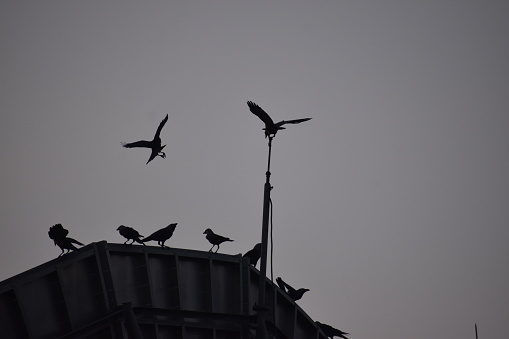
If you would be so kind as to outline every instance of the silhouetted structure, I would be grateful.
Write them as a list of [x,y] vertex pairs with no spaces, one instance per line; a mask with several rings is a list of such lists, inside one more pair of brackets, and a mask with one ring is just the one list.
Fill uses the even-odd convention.
[[159,125],[153,140],[150,141],[142,140],[136,142],[128,143],[122,143],[123,147],[130,148],[151,148],[151,154],[146,164],[153,160],[157,156],[159,156],[166,159],[166,154],[161,150],[167,145],[161,145],[160,133],[163,127],[168,119],[168,114],[166,116]]
[[[48,232],[49,237],[54,240],[54,245],[59,246],[62,251],[59,257],[72,251],[80,250],[73,244],[84,246],[84,244],[72,238],[66,237],[69,232],[68,230],[64,228],[61,224],[56,224],[53,226],[51,226]],[[68,251],[64,253],[64,250]]]
[[232,242],[233,240],[229,238],[216,234],[209,228],[202,233],[206,235],[206,239],[213,245],[209,251],[210,252],[212,252],[213,247],[217,245],[216,254],[218,250],[220,245],[220,244],[226,241],[228,241]]
[[135,241],[143,245],[145,245],[140,239],[140,237],[144,237],[143,236],[139,234],[140,233],[131,227],[129,227],[122,225],[120,225],[117,229],[121,235],[127,239],[124,243],[126,245],[129,240],[133,241],[129,244],[132,245]]
[[149,241],[157,241],[160,246],[163,247],[169,247],[164,245],[164,242],[170,238],[173,234],[175,230],[177,223],[173,223],[153,233],[149,236],[140,241],[144,242],[142,243]]
[[256,267],[256,265],[261,256],[261,243],[258,243],[250,250],[243,255],[243,257],[249,258],[251,264],[255,267]]
[[344,332],[329,325],[321,323],[317,321],[316,322],[316,323],[319,327],[327,336],[327,337],[332,338],[336,336],[346,339],[349,339],[345,336],[349,334],[349,333]]
[[265,128],[262,129],[265,130],[265,137],[274,136],[279,130],[286,129],[282,125],[289,124],[296,124],[310,120],[312,118],[307,118],[291,120],[284,120],[277,123],[274,123],[272,119],[263,109],[253,102],[249,101],[247,103],[251,112],[260,118],[265,124]]
[[291,299],[295,301],[300,300],[305,292],[309,291],[309,289],[303,288],[295,289],[291,286],[282,280],[279,276],[276,280],[276,281],[278,285]]
[[[0,332],[2,338],[17,339],[79,338],[88,339],[253,339],[257,330],[256,311],[252,308],[257,304],[260,279],[259,271],[240,255],[213,254],[209,252],[151,246],[134,246],[102,242],[88,244],[80,250],[50,261],[6,280],[0,282]],[[262,282],[265,286],[268,304],[266,325],[269,339],[326,339],[325,335],[305,312],[269,280],[265,278]]]
[[[264,187],[264,196],[262,220],[262,238],[261,245],[260,268],[261,282],[266,278],[267,257],[268,229],[269,213],[269,206],[271,205],[270,192],[272,188],[270,181],[270,164],[271,158],[272,140],[278,131],[284,129],[283,125],[288,124],[296,124],[310,120],[311,118],[298,119],[285,121],[285,120],[275,123],[269,115],[260,107],[252,101],[248,101],[247,104],[251,112],[260,118],[265,124],[265,137],[269,139],[268,145],[269,147],[268,162],[266,174],[266,181]],[[265,297],[265,286],[262,282],[258,290],[260,291],[259,295],[258,320],[258,328],[257,339],[267,339],[267,330],[265,326],[266,320],[267,301]]]

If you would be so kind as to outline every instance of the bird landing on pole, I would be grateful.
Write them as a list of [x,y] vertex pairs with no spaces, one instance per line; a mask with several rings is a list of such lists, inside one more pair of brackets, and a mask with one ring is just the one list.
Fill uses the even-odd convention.
[[272,141],[278,131],[284,129],[283,125],[290,124],[296,124],[310,120],[311,118],[298,119],[292,120],[285,120],[275,123],[269,115],[260,107],[252,101],[246,101],[250,111],[263,121],[265,125],[265,138],[269,139],[268,145],[269,149],[268,156],[268,162],[266,174],[266,181],[264,185],[263,215],[262,220],[262,235],[260,259],[260,272],[258,298],[258,302],[255,309],[258,316],[257,322],[258,326],[256,336],[257,339],[268,339],[266,324],[265,323],[267,316],[268,307],[266,303],[265,292],[265,286],[267,262],[268,233],[269,227],[269,219],[271,199],[270,194],[272,187],[270,184],[270,174],[271,155]]
[[[277,131],[281,130],[286,129],[283,125],[288,124],[296,124],[310,120],[312,118],[308,118],[289,120],[283,120],[279,122],[275,123],[269,115],[259,106],[252,101],[248,101],[247,104],[251,112],[260,118],[265,124],[265,128],[262,129],[265,131],[265,137],[273,137],[276,135]],[[270,148],[270,142],[269,145]]]

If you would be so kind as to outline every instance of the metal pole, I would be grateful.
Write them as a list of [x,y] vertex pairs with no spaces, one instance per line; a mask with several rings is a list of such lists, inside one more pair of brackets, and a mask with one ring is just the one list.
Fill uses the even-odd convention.
[[271,189],[270,180],[270,172],[271,150],[273,136],[269,136],[269,142],[268,165],[266,175],[266,181],[264,185],[264,196],[263,207],[262,228],[261,254],[260,263],[260,272],[259,289],[257,313],[258,313],[258,320],[257,339],[268,339],[267,329],[265,324],[268,308],[266,302],[265,294],[267,261],[268,235],[269,221],[270,193]]
[[478,333],[477,329],[477,325],[475,322],[475,329],[476,339],[478,339]]

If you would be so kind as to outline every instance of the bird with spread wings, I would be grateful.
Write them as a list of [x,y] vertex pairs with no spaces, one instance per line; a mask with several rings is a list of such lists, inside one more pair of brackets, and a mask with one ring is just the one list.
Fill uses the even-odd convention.
[[122,146],[128,148],[151,148],[151,154],[146,164],[150,162],[157,156],[164,158],[166,158],[166,154],[162,150],[167,145],[161,145],[160,133],[168,119],[168,113],[165,118],[161,122],[159,125],[153,140],[150,141],[142,140],[130,143],[122,143]]
[[248,101],[247,104],[251,112],[260,118],[265,124],[265,128],[262,129],[265,130],[265,137],[274,137],[278,130],[286,129],[282,125],[289,124],[296,124],[310,120],[312,118],[307,118],[291,120],[283,120],[279,122],[275,123],[269,115],[259,106],[252,101]]

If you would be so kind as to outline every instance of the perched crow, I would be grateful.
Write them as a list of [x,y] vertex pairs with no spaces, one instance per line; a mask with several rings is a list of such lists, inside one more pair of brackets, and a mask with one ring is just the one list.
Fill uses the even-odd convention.
[[[85,245],[74,239],[66,237],[69,231],[60,224],[56,224],[50,227],[48,234],[50,238],[54,240],[54,244],[60,247],[62,251],[58,257],[68,253],[72,250],[80,250],[72,244],[75,244],[83,246]],[[68,251],[64,253],[64,250]]]
[[127,239],[124,243],[125,245],[130,240],[132,240],[131,245],[136,241],[137,242],[145,246],[145,245],[140,239],[140,237],[144,237],[138,233],[135,229],[122,225],[117,228],[117,230],[121,235]]
[[210,252],[212,252],[213,246],[217,246],[215,253],[217,253],[220,244],[226,241],[232,241],[234,240],[216,234],[209,228],[202,233],[206,235],[206,239],[213,245],[209,251]]
[[256,265],[261,256],[261,243],[258,243],[250,250],[243,255],[243,257],[245,257],[249,258],[251,264],[255,267],[256,267]]
[[166,145],[161,145],[160,133],[163,127],[168,119],[168,114],[166,116],[159,125],[155,135],[152,141],[148,141],[142,140],[136,142],[128,143],[122,143],[123,147],[130,148],[140,147],[145,148],[150,148],[152,152],[146,164],[147,164],[151,161],[157,156],[164,158],[167,156],[162,150]]
[[349,333],[344,332],[329,325],[321,323],[317,321],[316,322],[316,323],[319,327],[326,335],[326,336],[330,338],[334,338],[336,336],[346,339],[349,339],[345,336],[349,334]]
[[267,113],[260,107],[256,104],[248,100],[247,104],[251,112],[260,118],[265,124],[265,128],[262,129],[265,130],[265,137],[274,136],[278,130],[286,129],[282,125],[289,124],[296,124],[310,120],[311,118],[298,119],[294,120],[285,120],[275,123]]
[[303,294],[308,291],[309,291],[309,289],[301,288],[297,290],[292,287],[282,280],[279,276],[276,280],[276,281],[278,285],[292,300],[296,301],[302,298]]
[[64,249],[67,249],[68,254],[71,250],[75,251],[80,249],[76,248],[73,244],[84,246],[84,244],[76,240],[71,238],[66,237],[64,238],[55,240],[55,244],[59,246],[61,248],[62,252],[59,256],[59,257],[63,255],[64,253]]
[[170,238],[173,234],[175,230],[177,223],[172,223],[166,227],[159,230],[153,233],[149,236],[140,241],[143,243],[149,241],[157,241],[160,246],[163,247],[169,247],[164,245],[164,242]]

